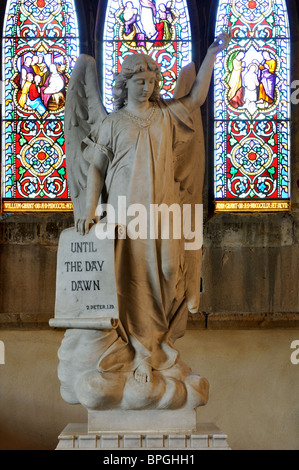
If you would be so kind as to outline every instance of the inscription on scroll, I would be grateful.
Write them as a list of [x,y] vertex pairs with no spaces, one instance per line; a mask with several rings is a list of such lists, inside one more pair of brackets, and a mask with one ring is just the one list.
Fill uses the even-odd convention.
[[58,250],[57,263],[55,318],[96,318],[101,317],[118,318],[118,313],[114,266],[114,246],[115,240],[109,239],[100,240],[96,237],[94,227],[84,238],[73,228],[63,231],[60,237]]

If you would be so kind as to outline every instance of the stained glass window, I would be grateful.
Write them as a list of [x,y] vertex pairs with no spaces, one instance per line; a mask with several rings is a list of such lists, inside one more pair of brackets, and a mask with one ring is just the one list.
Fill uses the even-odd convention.
[[2,117],[3,132],[2,143],[3,152],[2,159],[2,196],[4,211],[26,211],[71,210],[67,182],[64,146],[64,111],[66,91],[71,72],[79,53],[77,20],[73,0],[11,0],[7,2],[3,33],[3,89],[4,103]]
[[290,39],[287,9],[285,0],[261,0],[257,1],[239,0],[220,0],[217,14],[216,35],[223,29],[227,31],[231,28],[232,40],[228,48],[218,58],[215,65],[214,102],[214,135],[214,189],[216,211],[263,211],[288,210],[290,206]]
[[161,94],[164,99],[171,98],[175,88],[177,76],[181,68],[191,62],[191,31],[187,4],[186,0],[171,1],[159,0],[154,1],[146,0],[109,0],[107,5],[104,36],[103,98],[105,106],[108,112],[113,110],[112,89],[115,72],[119,72],[122,63],[127,54],[138,53],[145,53],[153,57],[156,62],[160,65],[163,78],[161,86]]

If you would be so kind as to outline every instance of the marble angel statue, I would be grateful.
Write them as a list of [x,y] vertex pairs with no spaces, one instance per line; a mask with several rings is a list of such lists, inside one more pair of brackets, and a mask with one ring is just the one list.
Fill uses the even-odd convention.
[[[65,125],[68,180],[74,208],[75,228],[84,236],[97,221],[96,210],[100,200],[117,208],[119,196],[125,196],[127,208],[135,204],[141,205],[149,210],[150,205],[201,203],[203,169],[198,166],[203,151],[201,123],[196,113],[207,97],[216,54],[227,47],[230,40],[230,34],[223,32],[210,47],[197,75],[191,65],[191,74],[183,75],[174,99],[162,100],[159,93],[160,69],[153,59],[144,54],[134,54],[127,57],[122,64],[121,72],[116,76],[114,91],[115,111],[109,114],[105,110],[100,96],[94,58],[84,55],[80,56],[71,77],[67,94]],[[120,324],[111,341],[106,341],[97,361],[97,373],[128,374],[133,382],[148,387],[156,382],[159,374],[171,375],[171,371],[180,369],[178,353],[174,346],[175,341],[184,334],[188,312],[197,312],[199,307],[200,250],[185,251],[183,238],[146,237],[133,239],[128,236],[116,244],[115,269]]]

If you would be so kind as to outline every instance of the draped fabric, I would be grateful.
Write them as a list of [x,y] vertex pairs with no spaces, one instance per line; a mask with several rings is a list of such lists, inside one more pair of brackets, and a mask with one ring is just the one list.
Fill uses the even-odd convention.
[[151,237],[153,220],[150,208],[154,204],[180,204],[180,184],[175,180],[174,169],[174,157],[176,150],[191,139],[194,133],[193,123],[188,111],[179,100],[168,100],[155,103],[148,119],[142,119],[127,112],[123,109],[109,115],[105,118],[98,131],[84,140],[85,152],[96,146],[101,151],[103,158],[108,158],[109,163],[105,179],[106,202],[114,207],[118,223],[124,223],[118,219],[118,207],[119,195],[126,198],[126,212],[134,204],[142,205],[146,210],[147,237],[134,239],[129,236],[116,242],[115,265],[119,307],[120,335],[105,353],[99,365],[100,369],[122,368],[126,362],[134,369],[143,361],[147,361],[154,369],[159,370],[170,367],[176,362],[177,353],[173,346],[174,341],[184,333],[188,311],[184,300],[185,290],[184,257],[183,238],[175,238],[170,227],[169,237],[164,239],[159,236]]

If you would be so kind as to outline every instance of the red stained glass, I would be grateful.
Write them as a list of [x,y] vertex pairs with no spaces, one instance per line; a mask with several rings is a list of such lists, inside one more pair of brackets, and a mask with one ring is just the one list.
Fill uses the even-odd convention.
[[2,117],[3,125],[3,173],[2,196],[4,201],[27,200],[43,200],[43,202],[69,199],[66,171],[64,135],[64,111],[66,92],[71,72],[79,54],[77,20],[73,0],[54,0],[50,1],[40,0],[11,0],[7,5],[3,35],[3,52],[4,64],[3,68],[5,104]]

